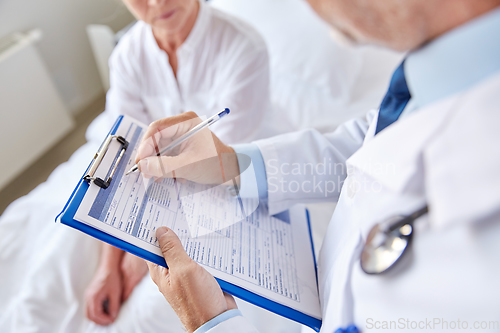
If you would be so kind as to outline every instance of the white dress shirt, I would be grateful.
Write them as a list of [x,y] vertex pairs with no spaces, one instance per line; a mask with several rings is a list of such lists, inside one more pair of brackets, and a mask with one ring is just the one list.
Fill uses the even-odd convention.
[[269,92],[269,62],[265,43],[261,37],[252,27],[240,20],[207,5],[204,1],[200,1],[200,9],[194,26],[187,39],[177,50],[178,65],[176,78],[170,65],[167,53],[160,49],[149,25],[141,21],[137,22],[119,42],[110,59],[110,89],[107,95],[106,112],[111,125],[119,114],[127,114],[146,124],[165,117],[177,115],[187,111],[194,111],[201,116],[210,116],[227,107],[231,109],[231,115],[211,128],[219,138],[228,143],[237,143],[246,142],[258,137],[264,115],[270,111]]

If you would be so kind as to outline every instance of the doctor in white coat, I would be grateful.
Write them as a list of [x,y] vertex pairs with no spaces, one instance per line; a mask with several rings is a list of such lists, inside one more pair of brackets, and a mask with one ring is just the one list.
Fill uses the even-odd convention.
[[[326,21],[358,42],[373,42],[399,50],[409,50],[407,58],[395,72],[387,94],[378,110],[371,111],[363,118],[347,122],[332,133],[323,135],[314,130],[305,130],[243,145],[227,146],[215,137],[211,143],[196,135],[176,157],[154,158],[146,157],[153,152],[146,139],[139,154],[141,172],[151,176],[162,176],[160,162],[166,171],[176,170],[175,176],[212,184],[222,175],[226,180],[239,174],[238,152],[250,156],[255,170],[259,196],[268,202],[270,214],[278,213],[297,203],[336,199],[338,203],[324,239],[318,264],[319,284],[323,321],[321,332],[393,331],[424,330],[454,331],[458,329],[499,331],[500,295],[500,11],[500,0],[310,0],[311,4]],[[170,270],[149,263],[150,274],[189,332],[256,332],[237,310],[233,299],[221,291],[214,278],[187,256],[175,234],[170,229],[160,228],[157,235]],[[145,137],[169,127],[165,133],[183,133],[200,121],[191,113],[154,122]],[[376,224],[385,221],[393,227],[384,251],[376,251],[368,246],[378,246],[368,234]],[[189,164],[214,144],[222,161],[216,165]],[[427,206],[429,211],[400,228],[394,217],[413,214]],[[256,184],[244,172],[238,178],[243,196]],[[413,237],[401,259],[391,266],[406,243],[411,232]],[[305,165],[326,165],[306,173]]]

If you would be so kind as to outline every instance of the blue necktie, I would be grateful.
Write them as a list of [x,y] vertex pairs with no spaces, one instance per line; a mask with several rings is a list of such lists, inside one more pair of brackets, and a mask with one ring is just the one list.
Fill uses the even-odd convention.
[[404,71],[404,60],[393,74],[388,91],[383,100],[380,107],[379,115],[375,134],[377,134],[388,126],[395,122],[399,117],[403,111],[411,97],[405,78]]

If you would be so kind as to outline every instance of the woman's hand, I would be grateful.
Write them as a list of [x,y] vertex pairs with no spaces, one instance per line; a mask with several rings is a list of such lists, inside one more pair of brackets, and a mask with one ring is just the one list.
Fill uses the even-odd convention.
[[169,152],[169,156],[155,156],[160,151],[170,143],[203,121],[193,112],[188,112],[177,116],[166,118],[153,122],[149,127],[138,150],[136,161],[142,174],[147,177],[163,178],[168,177],[182,178],[199,183],[219,185],[234,179],[238,182],[239,169],[237,157],[232,148],[224,144],[207,128],[199,132],[176,148]]
[[146,261],[130,253],[125,253],[121,262],[120,268],[122,276],[123,282],[122,302],[125,302],[129,297],[135,288],[141,281],[148,271]]
[[100,325],[108,325],[114,322],[118,315],[121,304],[122,296],[122,276],[118,267],[113,268],[103,267],[101,266],[97,271],[91,283],[87,289],[85,294],[86,308],[86,314],[87,318]]
[[210,320],[222,313],[228,310],[237,308],[235,301],[231,296],[223,292],[213,276],[189,257],[185,251],[179,239],[173,231],[165,227],[157,228],[156,235],[160,244],[161,250],[169,268],[168,269],[149,262],[148,263],[150,274],[153,280],[161,292],[172,307],[189,333],[192,332]]

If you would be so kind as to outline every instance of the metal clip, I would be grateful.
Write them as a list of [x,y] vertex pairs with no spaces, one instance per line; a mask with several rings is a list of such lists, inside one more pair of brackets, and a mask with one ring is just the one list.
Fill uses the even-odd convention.
[[[98,186],[104,189],[108,188],[112,180],[114,174],[129,144],[127,140],[121,136],[115,135],[109,135],[106,139],[99,150],[95,155],[93,160],[86,174],[82,179],[90,183],[92,181]],[[111,142],[115,138],[122,146],[118,157],[112,168],[112,170],[108,177],[106,181],[105,181],[100,178],[95,178],[94,176],[97,169],[105,155]]]

